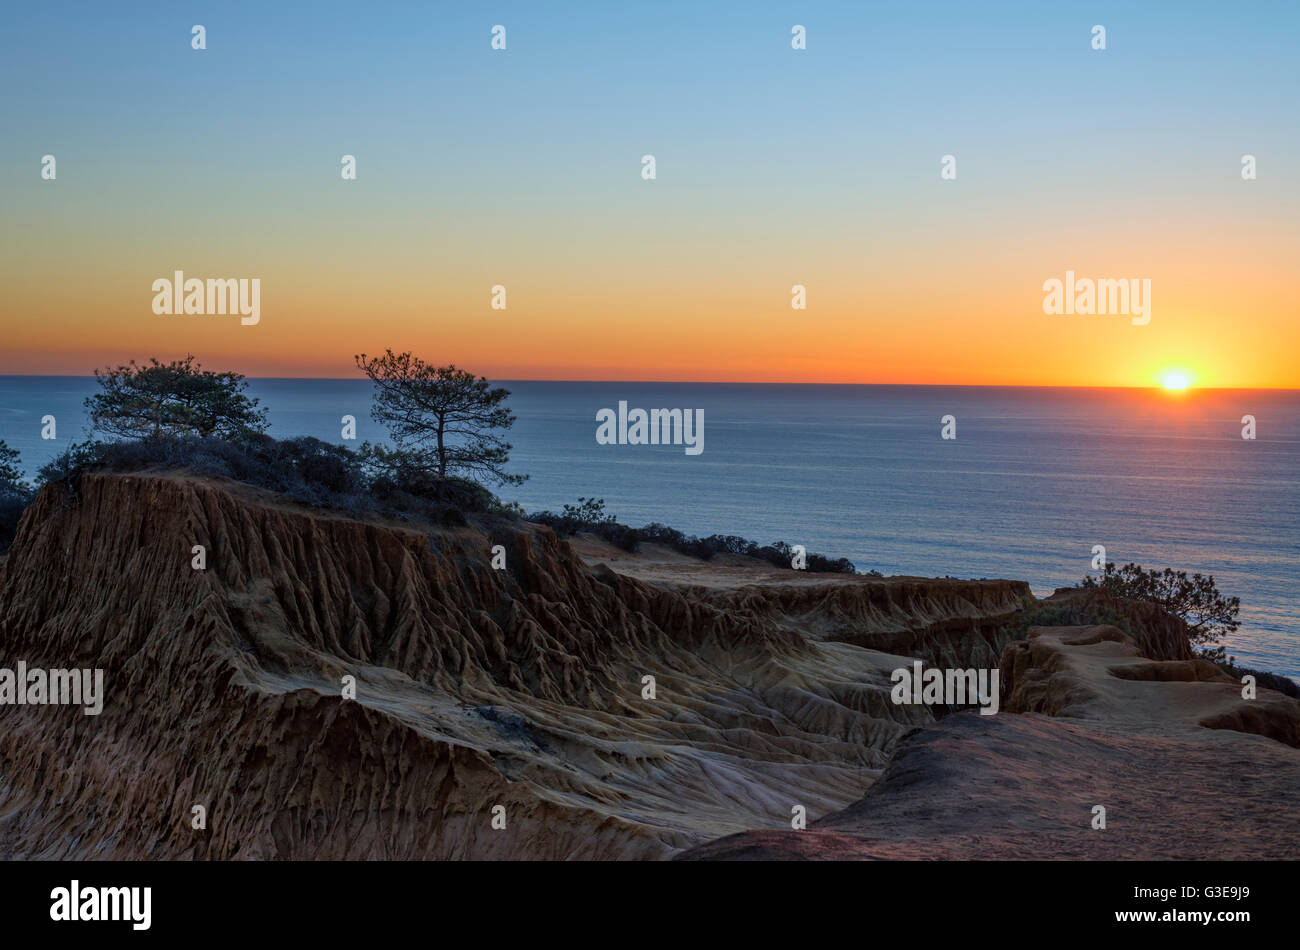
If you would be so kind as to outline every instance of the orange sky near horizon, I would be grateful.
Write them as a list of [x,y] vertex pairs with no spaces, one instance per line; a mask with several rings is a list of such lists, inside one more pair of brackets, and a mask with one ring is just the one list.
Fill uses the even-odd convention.
[[[0,268],[7,292],[0,373],[89,374],[96,366],[195,355],[205,366],[257,376],[351,377],[354,353],[409,349],[431,363],[453,363],[490,378],[1083,386],[1152,386],[1171,368],[1188,372],[1197,388],[1300,388],[1300,300],[1294,290],[1296,236],[1288,204],[1258,182],[1222,181],[1196,204],[1182,190],[1148,199],[1122,192],[1094,202],[1074,192],[1060,203],[1017,200],[1015,174],[945,198],[941,181],[909,183],[930,197],[864,196],[870,215],[811,185],[807,207],[762,207],[748,197],[653,181],[614,208],[575,192],[566,211],[557,199],[531,203],[522,192],[508,214],[477,214],[468,205],[433,221],[399,194],[341,190],[320,201],[299,195],[250,196],[237,188],[182,217],[149,215],[146,203],[123,219],[123,196],[101,197],[91,182],[62,182],[56,204],[34,184],[25,200],[48,204],[48,214],[6,245]],[[233,316],[154,315],[152,282],[179,269],[188,277],[260,278],[261,323],[245,327]],[[1044,282],[1070,270],[1082,277],[1151,280],[1151,322],[1137,327],[1124,315],[1044,314]],[[234,203],[264,199],[293,207],[249,230]],[[790,308],[794,284],[807,287],[807,310]],[[507,310],[491,309],[491,288],[506,286]]]
[[[873,262],[844,253],[801,254],[800,266],[779,266],[770,253],[748,258],[739,250],[701,262],[661,251],[633,262],[610,259],[590,271],[541,258],[502,277],[475,260],[424,262],[388,258],[371,266],[346,259],[279,259],[269,268],[234,255],[185,270],[186,276],[257,275],[261,280],[261,322],[242,327],[237,316],[153,315],[151,281],[161,275],[139,265],[72,274],[67,257],[32,257],[24,281],[10,287],[10,315],[0,373],[80,375],[110,364],[196,355],[207,368],[236,370],[250,376],[350,377],[356,374],[352,354],[409,349],[433,363],[454,363],[490,378],[1083,386],[1151,386],[1172,368],[1188,372],[1196,388],[1300,388],[1300,319],[1282,260],[1261,260],[1257,253],[1223,254],[1213,267],[1180,267],[1144,254],[1142,273],[1152,279],[1151,322],[1137,327],[1123,315],[1048,315],[1043,312],[1042,280],[1065,274],[1049,267],[1042,251],[995,249],[977,255],[936,244],[937,263],[901,248]],[[1086,259],[1074,263],[1078,276],[1122,274],[1115,266],[1088,266]],[[807,310],[792,310],[790,289],[796,281],[807,286]],[[507,286],[507,310],[490,309],[490,287]],[[377,272],[386,277],[378,291],[367,277]],[[1113,261],[1127,254],[1092,255]],[[86,279],[97,292],[87,299]]]

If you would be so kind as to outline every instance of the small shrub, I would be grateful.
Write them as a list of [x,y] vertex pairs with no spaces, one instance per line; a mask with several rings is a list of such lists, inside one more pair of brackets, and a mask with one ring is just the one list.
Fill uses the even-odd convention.
[[[763,547],[740,536],[718,535],[699,538],[655,522],[638,529],[623,525],[605,511],[603,499],[580,497],[577,505],[564,505],[560,515],[546,510],[527,515],[528,520],[547,525],[563,538],[581,532],[591,533],[627,551],[635,552],[642,543],[654,543],[708,562],[719,553],[753,557],[789,569],[793,555],[793,547],[782,541]],[[815,573],[856,573],[853,563],[844,558],[833,560],[819,554],[808,554],[807,569]]]
[[0,440],[0,554],[5,553],[11,545],[14,538],[19,520],[34,494],[33,490],[23,477],[19,466],[20,454],[17,450],[11,449],[4,441]]
[[435,501],[439,491],[436,480],[423,469],[409,465],[403,454],[369,446],[356,451],[309,437],[280,440],[265,435],[251,434],[241,440],[167,435],[129,441],[76,443],[41,469],[40,482],[61,484],[75,499],[81,475],[91,471],[126,473],[154,469],[183,469],[199,476],[222,477],[284,495],[301,504],[338,510],[354,515],[369,513],[410,514],[444,524],[465,525],[464,513],[499,511],[501,505],[491,492],[476,483],[461,479],[445,479],[442,502]]
[[1031,627],[1113,625],[1132,638],[1134,633],[1130,619],[1113,609],[1104,605],[1088,604],[1084,605],[1072,604],[1056,605],[1036,604],[1019,612],[1016,616],[1014,625],[1003,629],[1015,635],[1017,639],[1023,639]]

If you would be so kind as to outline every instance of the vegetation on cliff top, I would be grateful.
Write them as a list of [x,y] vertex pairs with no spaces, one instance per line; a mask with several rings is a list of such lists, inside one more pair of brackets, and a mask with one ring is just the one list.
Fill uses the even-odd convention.
[[[1083,589],[1105,590],[1120,599],[1154,604],[1179,621],[1195,656],[1209,661],[1234,678],[1252,674],[1260,685],[1300,699],[1300,686],[1287,677],[1240,666],[1219,642],[1223,635],[1239,630],[1240,598],[1224,596],[1218,589],[1213,576],[1182,571],[1145,569],[1133,562],[1119,567],[1111,562],[1106,564],[1100,577],[1088,575],[1076,586]],[[1091,607],[1081,616],[1078,608],[1044,607],[1023,614],[1021,626],[1072,624],[1111,624],[1132,635],[1129,619],[1105,607]]]
[[506,472],[511,445],[495,433],[512,427],[516,417],[502,405],[510,392],[503,388],[491,388],[485,379],[451,365],[436,368],[408,352],[396,354],[389,348],[382,357],[368,358],[364,353],[354,357],[357,365],[376,386],[372,417],[386,428],[407,467],[424,469],[434,479],[438,501],[443,500],[443,487],[449,478],[456,477],[502,485],[520,485],[528,476]]
[[233,372],[218,373],[205,370],[190,354],[185,359],[163,364],[155,358],[144,366],[132,362],[106,371],[93,370],[101,391],[83,401],[94,431],[122,439],[156,438],[188,435],[237,439],[264,432],[268,426],[266,410],[258,408],[258,400],[246,395],[247,382],[243,375]]
[[356,513],[415,514],[439,523],[464,523],[464,513],[507,510],[477,479],[514,484],[525,478],[504,472],[511,446],[492,433],[511,426],[515,417],[500,405],[509,393],[452,366],[436,368],[409,354],[388,352],[379,358],[356,357],[358,365],[375,384],[374,418],[386,426],[395,447],[364,443],[354,450],[309,437],[281,440],[267,436],[267,411],[246,393],[247,381],[241,373],[207,371],[191,356],[169,363],[130,364],[94,374],[102,390],[84,401],[91,423],[91,439],[74,443],[39,471],[41,484],[58,483],[75,492],[77,478],[85,471],[133,472],[153,467],[184,468],[198,474],[226,477],[283,494],[301,503]]
[[1214,647],[1224,634],[1235,632],[1240,626],[1238,619],[1240,598],[1223,596],[1218,590],[1213,577],[1196,573],[1189,576],[1185,571],[1143,569],[1140,565],[1129,563],[1119,568],[1110,562],[1105,564],[1101,577],[1084,576],[1080,587],[1105,589],[1118,597],[1156,604],[1184,622],[1190,644],[1213,659],[1224,660],[1223,647]]
[[17,524],[22,512],[30,501],[33,494],[32,487],[23,479],[21,471],[18,466],[19,454],[0,439],[0,554],[4,553],[12,543]]
[[[127,473],[153,469],[184,469],[198,475],[224,477],[284,495],[300,503],[349,513],[413,517],[439,524],[466,524],[466,514],[493,514],[545,523],[563,536],[586,530],[632,552],[642,543],[658,543],[706,560],[720,553],[742,554],[790,568],[795,552],[785,541],[764,546],[737,536],[695,537],[657,523],[635,529],[615,522],[601,500],[584,498],[558,515],[545,510],[528,515],[516,504],[504,504],[481,483],[520,485],[528,476],[506,472],[511,446],[497,434],[512,426],[516,417],[503,405],[510,392],[454,366],[435,367],[410,354],[388,350],[380,357],[355,356],[357,366],[376,384],[372,417],[386,427],[394,447],[362,443],[356,450],[308,437],[280,440],[267,436],[267,411],[246,393],[247,381],[240,373],[207,371],[191,356],[169,363],[129,364],[95,374],[102,391],[86,399],[93,437],[74,444],[40,470],[40,484],[61,484],[74,496],[81,473],[92,471]],[[17,454],[6,448],[0,454],[0,551],[6,549],[32,490],[18,479]],[[814,554],[805,557],[808,571],[855,573],[851,561]]]
[[[795,554],[791,546],[782,540],[763,546],[742,537],[716,534],[703,538],[688,535],[659,523],[652,523],[640,528],[633,528],[622,524],[605,512],[603,499],[582,497],[577,505],[564,505],[560,515],[546,510],[528,514],[528,520],[550,526],[562,537],[582,532],[593,534],[625,550],[636,551],[641,543],[659,544],[707,561],[719,554],[732,554],[758,558],[779,567],[790,568]],[[831,559],[817,553],[807,553],[806,570],[813,572],[854,574],[857,570],[847,558]]]

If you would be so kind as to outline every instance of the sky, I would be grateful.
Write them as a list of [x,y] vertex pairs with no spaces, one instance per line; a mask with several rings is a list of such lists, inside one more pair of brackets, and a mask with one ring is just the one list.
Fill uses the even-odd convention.
[[[1300,388],[1300,297],[1294,287],[1300,248],[1299,4],[1093,3],[688,3],[618,4],[167,3],[117,4],[6,4],[0,15],[0,277],[4,290],[0,373],[80,374],[129,360],[197,355],[206,367],[262,376],[357,376],[352,354],[394,348],[498,378],[1116,386],[1154,386],[1174,370],[1203,387]],[[152,284],[179,269],[188,277],[260,279],[261,322],[251,327],[228,315],[155,315]],[[1150,323],[1136,327],[1128,316],[1043,313],[1044,282],[1070,270],[1080,277],[1151,280]],[[341,156],[356,156],[357,180],[341,178]],[[1242,155],[1255,155],[1258,178],[1242,180]],[[207,49],[191,49],[192,25],[205,26]],[[791,49],[793,25],[806,27],[807,49]],[[791,309],[793,285],[806,287],[806,310]],[[491,309],[493,286],[506,287],[506,310]],[[943,155],[956,157],[956,179],[940,177]],[[506,27],[506,50],[491,49],[494,25]],[[44,155],[56,156],[56,179],[40,177]],[[1106,27],[1106,50],[1091,48],[1096,24]],[[655,180],[641,177],[645,154],[655,156]]]

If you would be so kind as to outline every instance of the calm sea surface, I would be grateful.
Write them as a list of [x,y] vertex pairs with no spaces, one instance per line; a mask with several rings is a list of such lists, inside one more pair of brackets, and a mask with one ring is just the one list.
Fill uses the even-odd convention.
[[[1228,642],[1229,651],[1248,664],[1300,678],[1300,392],[1099,390],[962,387],[506,382],[515,414],[513,470],[530,474],[530,482],[499,493],[531,510],[559,507],[581,495],[601,497],[620,521],[637,526],[656,520],[693,534],[738,534],[764,543],[783,540],[887,574],[1024,579],[1040,594],[1077,581],[1088,571],[1093,544],[1104,544],[1110,560],[1214,574],[1222,592],[1241,597],[1243,629]],[[0,376],[0,438],[22,452],[24,466],[33,470],[85,431],[83,399],[96,388],[91,378]],[[310,435],[340,443],[340,416],[356,415],[359,440],[383,441],[384,433],[369,417],[370,388],[365,380],[250,380],[250,390],[269,409],[274,436]],[[631,407],[704,410],[704,453],[688,457],[681,446],[598,445],[595,413],[622,400]],[[58,440],[42,441],[40,419],[50,413],[57,418]],[[957,439],[940,439],[940,418],[949,413],[957,419]],[[1258,439],[1243,441],[1241,418],[1248,413],[1257,419]]]

